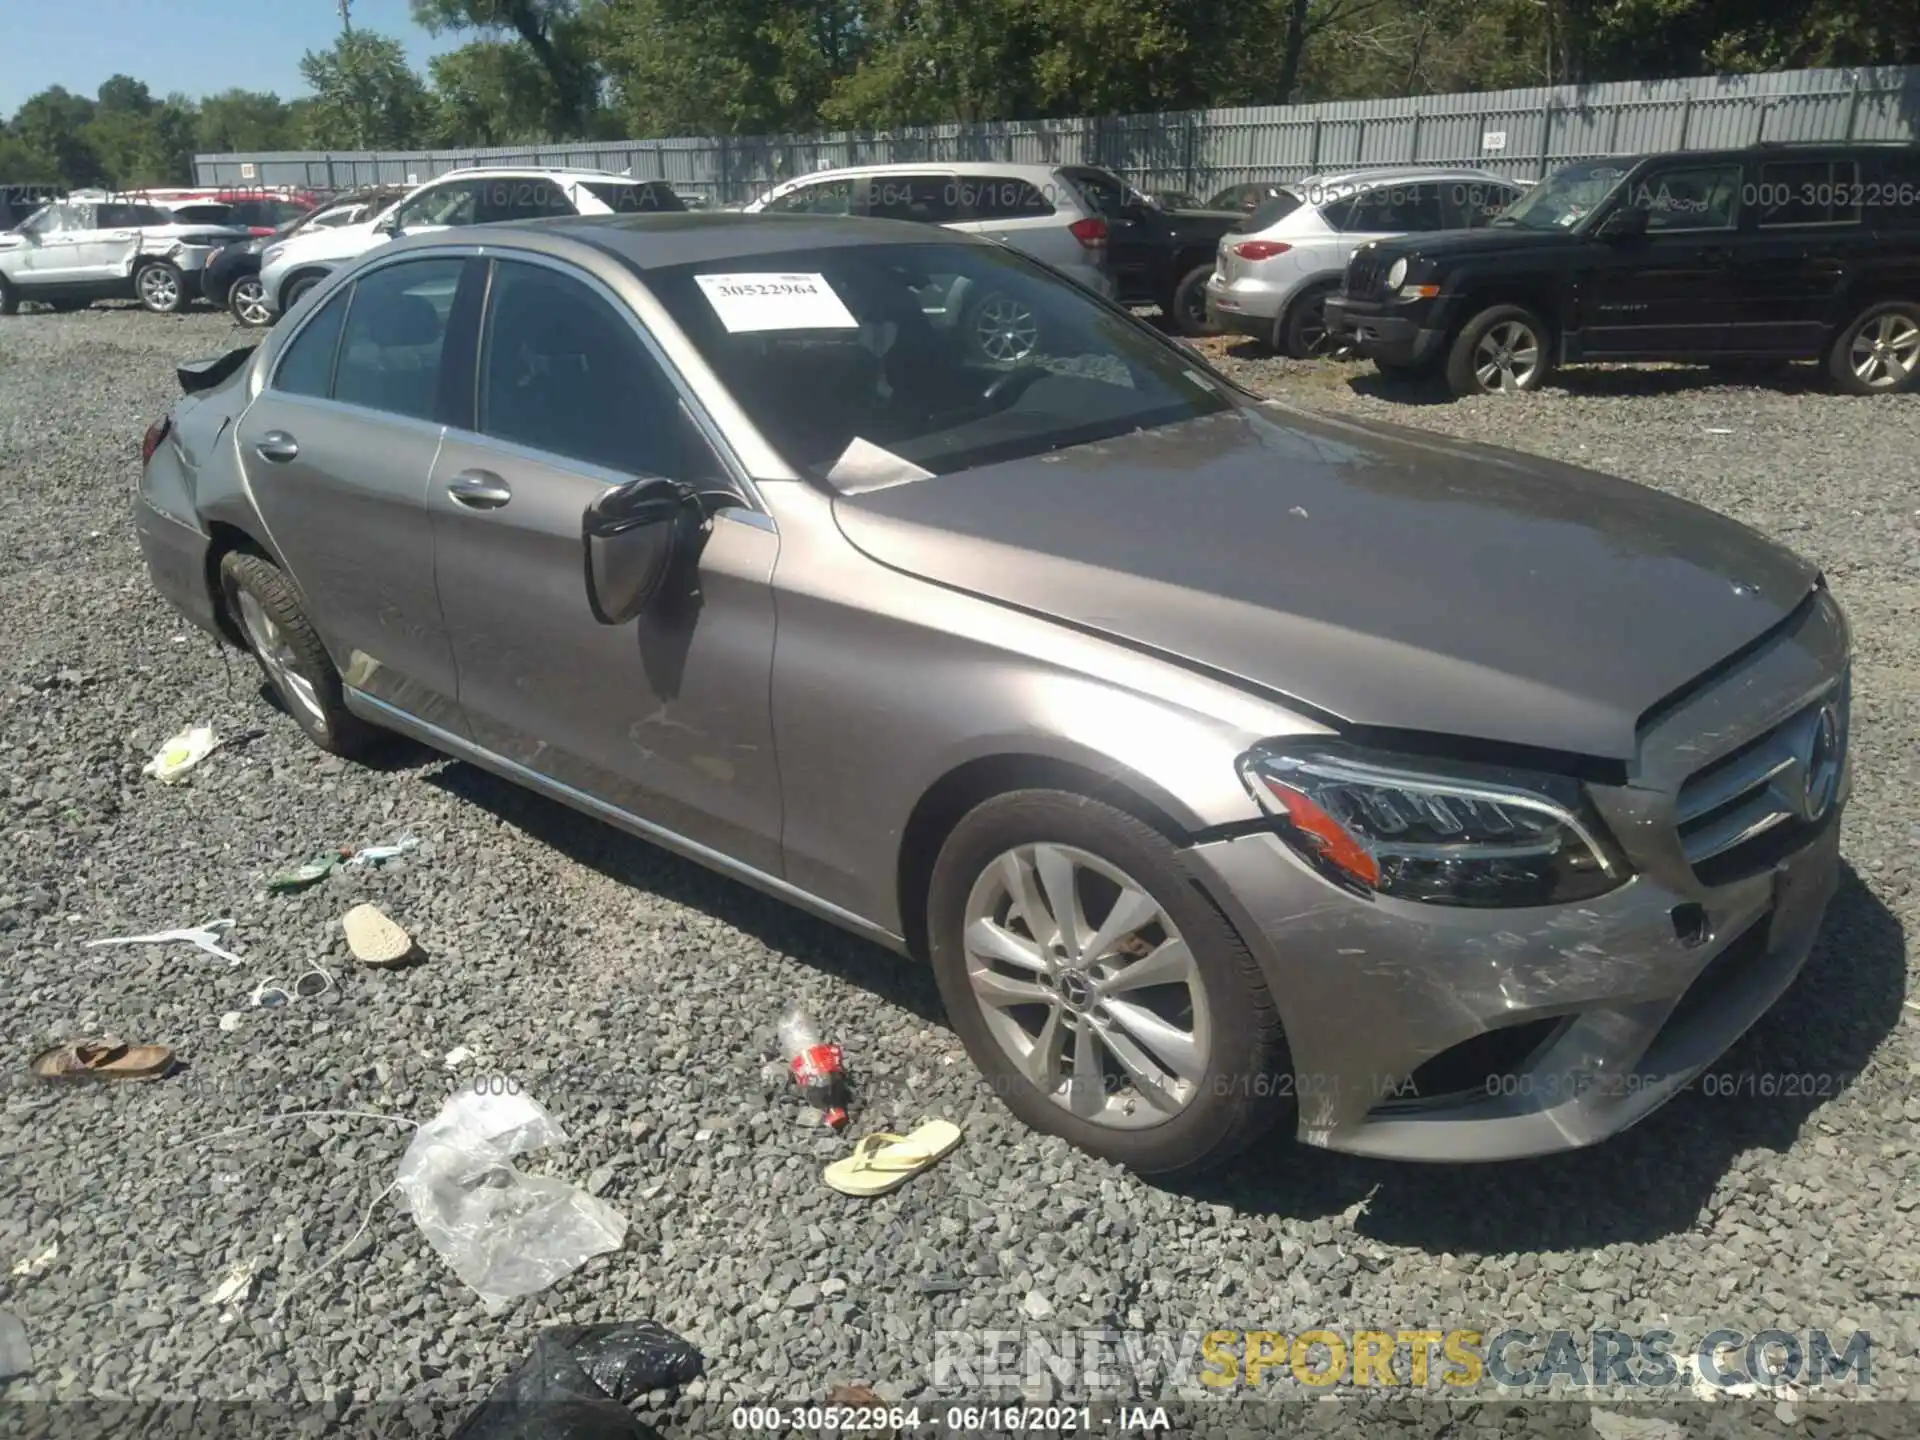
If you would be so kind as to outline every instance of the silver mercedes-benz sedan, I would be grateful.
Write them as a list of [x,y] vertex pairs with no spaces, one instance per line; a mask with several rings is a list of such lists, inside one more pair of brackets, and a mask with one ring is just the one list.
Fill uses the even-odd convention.
[[1496,1159],[1587,1145],[1626,1128],[1684,1087],[1777,999],[1803,964],[1836,881],[1839,816],[1846,801],[1849,637],[1841,609],[1813,567],[1728,518],[1571,466],[1301,412],[1245,393],[1183,346],[1004,246],[902,222],[689,214],[518,223],[399,241],[328,278],[256,349],[181,368],[182,400],[147,433],[137,524],[154,583],[188,617],[254,654],[288,713],[322,749],[352,755],[399,731],[678,851],[934,966],[953,1025],[994,1090],[1026,1122],[1147,1173],[1182,1172],[1220,1160],[1285,1116],[1309,1145],[1420,1160]]

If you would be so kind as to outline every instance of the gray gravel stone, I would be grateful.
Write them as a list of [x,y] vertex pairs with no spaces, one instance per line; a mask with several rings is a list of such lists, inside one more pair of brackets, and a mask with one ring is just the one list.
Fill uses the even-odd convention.
[[[1812,1077],[1813,1096],[1691,1093],[1597,1150],[1519,1165],[1391,1167],[1268,1142],[1221,1179],[1160,1189],[1023,1129],[979,1089],[924,974],[779,905],[471,769],[412,751],[373,769],[330,763],[260,696],[254,671],[174,616],[148,586],[127,519],[140,432],[178,393],[170,366],[246,339],[206,310],[175,320],[104,306],[0,321],[0,1041],[0,1285],[34,1340],[39,1392],[462,1404],[520,1361],[539,1325],[655,1316],[709,1356],[705,1405],[815,1399],[851,1376],[902,1399],[928,1392],[936,1330],[1026,1330],[1059,1339],[1106,1324],[1174,1337],[1217,1329],[1593,1327],[1615,1324],[1861,1326],[1873,1331],[1876,1393],[1916,1395],[1911,1277],[1920,1272],[1912,1101],[1920,1028],[1904,1005],[1920,910],[1920,399],[1846,400],[1795,384],[1747,389],[1682,371],[1589,372],[1533,398],[1418,405],[1379,391],[1355,368],[1228,357],[1236,374],[1302,404],[1591,463],[1719,508],[1802,549],[1824,567],[1856,626],[1855,795],[1842,838],[1850,869],[1807,975],[1715,1073]],[[498,1072],[550,1107],[571,1141],[529,1165],[600,1189],[632,1222],[627,1248],[490,1318],[388,1198],[344,1259],[329,1265],[393,1175],[411,1132],[457,1087]],[[861,1129],[947,1116],[966,1130],[960,1150],[891,1198],[854,1206],[817,1179],[842,1148],[769,1065],[778,1014],[803,1002],[899,1104],[855,1114]],[[108,1031],[174,1046],[186,1068],[160,1084],[50,1092],[19,1079],[27,1055],[54,1035]],[[374,972],[341,963],[338,917],[360,899],[381,904],[431,957],[410,970]],[[302,895],[267,895],[265,877],[331,846],[383,843],[410,832],[424,843],[403,865],[335,875]],[[166,737],[195,722],[263,737],[214,754],[180,787],[157,787],[138,768]],[[80,940],[197,923],[231,915],[237,969],[188,949],[81,950]],[[336,989],[274,1012],[246,1005],[255,983],[328,961]],[[264,1262],[233,1324],[198,1301],[234,1264]],[[42,1273],[9,1278],[10,1266],[57,1235],[60,1258]],[[310,1109],[357,1113],[266,1125],[262,1117]],[[455,1073],[441,1059],[462,1044],[480,1058]]]

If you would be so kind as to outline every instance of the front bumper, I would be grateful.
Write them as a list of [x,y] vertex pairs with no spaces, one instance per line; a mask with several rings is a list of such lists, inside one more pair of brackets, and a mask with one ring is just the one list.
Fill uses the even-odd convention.
[[[1704,885],[1682,852],[1671,818],[1679,783],[1701,766],[1706,735],[1729,751],[1778,724],[1834,685],[1845,664],[1845,620],[1824,596],[1806,618],[1646,733],[1633,781],[1622,787],[1592,787],[1595,803],[1634,863],[1635,877],[1614,892],[1577,904],[1521,910],[1474,910],[1353,896],[1328,884],[1275,835],[1256,833],[1196,846],[1189,859],[1260,962],[1286,1027],[1302,1142],[1349,1153],[1423,1161],[1501,1160],[1581,1148],[1625,1130],[1685,1088],[1764,1014],[1801,972],[1837,883],[1839,821],[1852,777],[1844,769],[1835,806],[1792,850],[1724,884]],[[1415,1085],[1454,1058],[1497,1055],[1499,1037],[1522,1042],[1462,1084]]]
[[1446,343],[1446,329],[1424,322],[1422,317],[1390,314],[1374,302],[1356,302],[1337,294],[1325,301],[1324,314],[1331,333],[1349,336],[1356,351],[1367,358],[1404,367],[1420,366],[1434,359]]

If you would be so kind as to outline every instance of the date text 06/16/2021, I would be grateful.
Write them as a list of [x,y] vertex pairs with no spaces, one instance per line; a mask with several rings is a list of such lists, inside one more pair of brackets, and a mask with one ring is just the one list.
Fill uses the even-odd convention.
[[1166,1408],[1139,1404],[1076,1405],[1028,1405],[1010,1404],[736,1406],[730,1414],[731,1430],[741,1434],[862,1435],[935,1434],[959,1436],[994,1436],[1006,1434],[1066,1435],[1096,1433],[1159,1435],[1167,1433],[1170,1423]]

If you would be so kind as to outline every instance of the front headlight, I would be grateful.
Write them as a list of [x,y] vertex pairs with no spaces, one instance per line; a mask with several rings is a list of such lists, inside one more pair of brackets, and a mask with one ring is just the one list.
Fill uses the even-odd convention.
[[1398,289],[1405,280],[1408,270],[1408,260],[1403,257],[1396,260],[1388,270],[1386,278],[1386,284],[1389,289]]
[[1557,904],[1590,898],[1624,884],[1628,872],[1600,839],[1600,826],[1587,817],[1577,784],[1550,776],[1461,768],[1452,774],[1430,772],[1411,760],[1377,757],[1334,744],[1292,746],[1258,746],[1240,759],[1241,776],[1258,802],[1276,820],[1281,837],[1329,879],[1364,893],[1450,906],[1511,907]]

